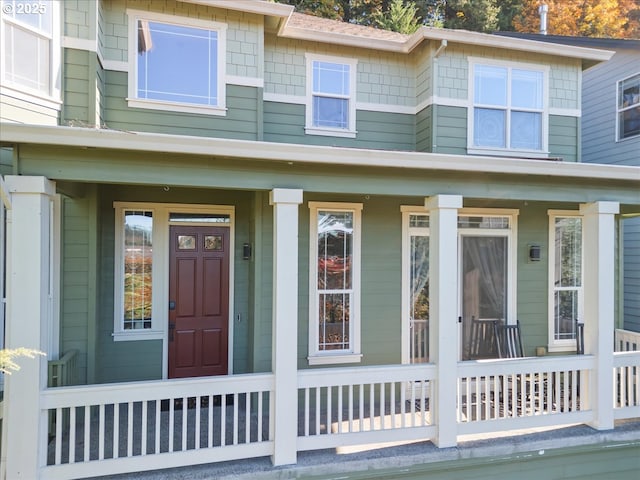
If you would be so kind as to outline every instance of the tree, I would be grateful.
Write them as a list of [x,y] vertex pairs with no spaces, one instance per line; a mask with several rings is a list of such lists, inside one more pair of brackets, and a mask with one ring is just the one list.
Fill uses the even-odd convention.
[[[640,4],[635,0],[544,0],[548,6],[547,29],[548,34],[595,37],[624,38],[640,38]],[[538,32],[540,24],[538,8],[542,2],[538,0],[522,0],[523,6],[520,14],[515,17],[513,25],[518,32]]]
[[35,358],[36,355],[44,355],[44,353],[37,350],[24,348],[17,348],[15,349],[0,349],[0,373],[9,374],[19,370],[20,366],[15,361],[16,358],[21,357]]
[[402,0],[391,0],[388,12],[379,11],[375,16],[376,25],[380,28],[406,34],[411,34],[418,30],[420,26],[420,22],[417,16],[417,8],[415,4],[411,2],[405,4]]

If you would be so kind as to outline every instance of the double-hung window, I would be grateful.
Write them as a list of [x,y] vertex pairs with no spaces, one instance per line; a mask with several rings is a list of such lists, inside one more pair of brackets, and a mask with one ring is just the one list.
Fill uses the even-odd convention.
[[1,57],[2,85],[30,94],[59,102],[60,38],[59,15],[60,5],[58,1],[30,0],[2,0],[2,18]]
[[355,137],[355,118],[356,60],[307,54],[307,94],[306,117],[306,134],[312,134],[351,137]]
[[617,97],[617,140],[621,140],[632,137],[636,137],[640,135],[640,73],[618,82]]
[[576,322],[581,319],[583,308],[583,290],[582,217],[571,212],[549,211],[550,222],[549,227],[549,280],[550,288],[549,309],[549,351],[560,351],[575,348]]
[[129,20],[129,106],[147,108],[219,115],[225,115],[225,92],[224,83],[225,61],[225,25],[208,21],[128,10]]
[[546,154],[548,143],[546,137],[548,116],[546,110],[547,69],[499,63],[495,64],[477,63],[472,59],[470,77],[472,97],[472,105],[469,117],[469,149],[471,153],[539,155]]
[[360,230],[362,204],[340,203],[322,203],[310,202],[310,292],[309,360],[310,364],[348,363],[360,361]]

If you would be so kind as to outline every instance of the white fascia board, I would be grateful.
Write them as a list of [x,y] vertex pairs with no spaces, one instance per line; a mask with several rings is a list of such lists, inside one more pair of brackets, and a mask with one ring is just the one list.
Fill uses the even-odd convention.
[[[608,60],[616,53],[612,51],[574,46],[524,39],[515,38],[462,30],[427,27],[421,27],[422,36],[426,39],[439,41],[444,39],[453,42],[486,47],[500,48],[567,57],[600,62]],[[510,39],[505,42],[503,38]]]
[[0,126],[0,142],[6,145],[17,144],[36,144],[88,148],[94,148],[211,156],[213,151],[215,156],[250,160],[281,161],[300,163],[450,171],[546,176],[551,177],[586,178],[602,180],[638,181],[640,186],[640,167],[630,166],[564,162],[483,156],[472,156],[405,151],[390,151],[265,142],[175,135],[56,126],[45,126],[3,123]]
[[270,16],[288,17],[294,10],[294,6],[259,0],[178,0],[181,2],[207,6],[224,9],[265,15]]

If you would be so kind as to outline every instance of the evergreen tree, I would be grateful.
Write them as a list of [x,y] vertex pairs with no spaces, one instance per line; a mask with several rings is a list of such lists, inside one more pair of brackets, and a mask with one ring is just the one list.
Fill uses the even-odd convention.
[[420,22],[417,16],[417,6],[412,2],[405,3],[403,0],[391,0],[387,13],[381,10],[375,14],[375,22],[378,27],[384,29],[406,34],[413,34],[420,26]]

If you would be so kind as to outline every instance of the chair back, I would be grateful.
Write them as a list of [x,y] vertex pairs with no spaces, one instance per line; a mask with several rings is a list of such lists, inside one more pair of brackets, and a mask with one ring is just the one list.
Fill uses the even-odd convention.
[[576,353],[581,355],[584,354],[584,323],[580,323],[577,319],[575,323],[576,349]]
[[493,320],[480,320],[473,317],[471,319],[470,332],[469,355],[469,359],[473,360],[474,359],[495,358],[497,352],[494,326],[497,321]]
[[494,325],[498,354],[499,358],[517,358],[524,357],[524,353],[521,339],[520,326],[519,320],[514,324],[509,325],[497,323]]

